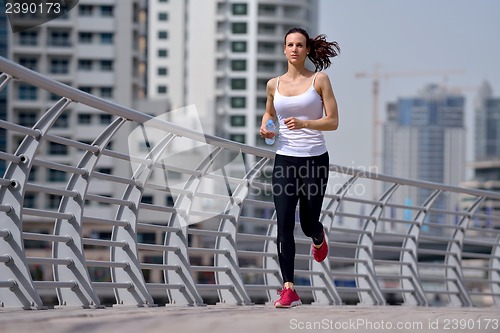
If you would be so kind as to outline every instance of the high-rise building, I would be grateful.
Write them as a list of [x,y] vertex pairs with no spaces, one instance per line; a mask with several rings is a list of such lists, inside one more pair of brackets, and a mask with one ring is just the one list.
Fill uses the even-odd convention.
[[[400,177],[410,178],[453,185],[459,185],[465,175],[465,143],[464,110],[465,98],[460,95],[453,94],[436,85],[428,85],[417,97],[399,98],[397,102],[389,103],[387,110],[387,121],[384,127],[383,163],[384,173]],[[408,189],[402,188],[400,193],[405,193],[399,196],[400,204],[421,205],[431,193],[427,190],[423,189],[413,192]],[[448,199],[440,196],[433,207],[454,210],[456,207],[448,207]],[[435,222],[443,223],[441,215],[430,216]]]
[[487,160],[496,160],[500,159],[500,97],[493,97],[493,93],[490,85],[488,82],[484,82],[480,88],[478,94],[476,101],[475,110],[475,160],[479,162]]
[[[81,0],[75,8],[58,18],[30,29],[10,34],[8,58],[21,65],[88,93],[131,107],[144,89],[140,74],[139,27],[140,0],[95,2],[91,0]],[[9,103],[8,114],[9,119],[24,126],[32,126],[46,109],[55,103],[60,97],[49,94],[27,84],[16,82],[9,87],[8,96]],[[54,126],[59,135],[83,142],[90,142],[112,121],[112,117],[102,114],[98,111],[80,104],[72,104],[69,110],[65,111]],[[58,151],[56,145],[47,148],[47,154],[51,158],[57,157],[60,162],[75,160],[71,152]],[[9,141],[9,151],[14,151],[22,137],[11,137]],[[36,181],[51,179],[50,176],[38,174]],[[127,140],[119,140],[112,145],[122,145]],[[129,22],[123,17],[130,17]]]
[[[474,170],[474,179],[464,182],[462,186],[493,191],[500,191],[500,97],[494,97],[492,89],[488,82],[484,82],[479,89],[475,104],[475,161],[470,165]],[[500,211],[500,202],[496,201],[486,201],[482,207],[483,213],[492,215],[496,211]],[[492,225],[487,217],[483,222]]]
[[[7,58],[23,66],[80,90],[131,108],[145,89],[141,73],[141,54],[140,45],[141,31],[139,19],[142,0],[123,1],[115,0],[98,1],[90,0],[80,0],[77,6],[62,16],[33,28],[14,33],[9,29]],[[90,144],[114,120],[111,115],[79,103],[71,103],[58,118],[49,133],[62,138]],[[7,116],[10,121],[31,128],[46,111],[61,98],[22,81],[13,81],[7,88]],[[90,184],[89,191],[92,195],[86,198],[85,213],[89,216],[99,216],[103,218],[113,218],[115,212],[106,201],[106,197],[121,197],[124,190],[104,181],[99,184]],[[39,148],[37,159],[65,165],[74,165],[82,156],[81,150],[48,140]],[[65,189],[70,174],[57,169],[34,163],[28,181],[48,188]],[[61,199],[59,195],[27,190],[24,196],[24,207],[57,211]],[[112,158],[101,158],[94,172],[129,177],[131,173],[130,167],[118,165]],[[25,230],[36,230],[46,233],[53,233],[49,224],[40,224],[40,217],[25,215],[23,221]],[[9,131],[6,146],[2,151],[15,152],[24,138],[23,134]],[[108,148],[120,151],[127,151],[127,129],[123,128],[123,133],[114,137]],[[86,237],[109,238],[111,231],[108,227],[92,227],[83,231]],[[39,249],[37,242],[27,242],[27,248]],[[2,38],[5,31],[1,25],[0,32]],[[44,268],[44,274],[50,274],[50,270]],[[1,48],[6,39],[2,39]]]

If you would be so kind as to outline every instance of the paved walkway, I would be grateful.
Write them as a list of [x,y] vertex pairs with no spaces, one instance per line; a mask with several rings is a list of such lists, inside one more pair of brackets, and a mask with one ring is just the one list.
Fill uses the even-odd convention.
[[275,309],[271,306],[263,305],[237,307],[232,306],[180,307],[136,308],[123,307],[100,309],[60,309],[25,311],[0,311],[0,332],[5,333],[70,333],[115,333],[164,333],[173,332],[180,333],[213,332],[220,333],[315,332],[349,332],[353,333],[374,332],[500,332],[500,308],[454,308],[390,306],[378,307],[352,306],[321,306],[305,305],[291,309]]

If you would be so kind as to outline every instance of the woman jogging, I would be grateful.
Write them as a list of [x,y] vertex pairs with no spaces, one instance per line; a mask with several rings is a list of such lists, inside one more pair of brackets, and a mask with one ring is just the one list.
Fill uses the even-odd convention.
[[[267,95],[266,110],[263,116],[260,134],[263,138],[271,138],[276,134],[266,130],[266,124],[269,119],[275,120],[277,115],[279,126],[279,134],[277,138],[277,148],[272,180],[273,184],[273,194],[277,217],[277,242],[279,263],[284,283],[283,289],[279,292],[280,298],[273,304],[278,308],[287,308],[300,305],[301,301],[294,288],[294,276],[295,242],[294,238],[295,212],[298,203],[301,228],[305,235],[312,238],[312,251],[316,261],[321,262],[327,257],[328,246],[323,227],[319,219],[329,174],[329,157],[322,131],[336,130],[338,126],[338,108],[329,77],[321,71],[331,66],[330,58],[338,55],[340,51],[337,42],[328,42],[323,34],[311,39],[303,28],[292,28],[286,34],[284,40],[284,51],[288,64],[288,71],[279,77],[270,79],[267,84]],[[315,65],[314,73],[305,67],[306,57]]]

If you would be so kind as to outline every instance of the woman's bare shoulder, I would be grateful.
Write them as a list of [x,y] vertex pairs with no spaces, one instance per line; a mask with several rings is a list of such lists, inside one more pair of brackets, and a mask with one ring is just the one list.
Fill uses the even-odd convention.
[[316,80],[319,80],[321,83],[321,81],[326,82],[324,81],[329,82],[330,80],[328,74],[327,74],[324,72],[318,72],[316,75]]
[[277,77],[273,77],[267,81],[267,86],[266,84],[267,91],[273,92],[276,88],[277,82]]

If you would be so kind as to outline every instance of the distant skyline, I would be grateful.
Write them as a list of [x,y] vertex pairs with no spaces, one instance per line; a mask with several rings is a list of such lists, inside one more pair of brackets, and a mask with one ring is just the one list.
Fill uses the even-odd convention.
[[320,0],[320,12],[319,33],[327,34],[328,40],[337,40],[341,48],[341,56],[332,60],[332,67],[326,71],[329,75],[339,104],[340,124],[338,131],[325,134],[330,151],[331,163],[356,167],[371,167],[372,99],[372,80],[355,78],[356,72],[373,72],[375,64],[380,64],[380,72],[417,72],[458,70],[464,73],[445,77],[441,75],[413,77],[395,77],[381,80],[379,100],[379,120],[385,120],[386,104],[402,97],[416,96],[427,84],[433,83],[462,88],[466,99],[466,163],[472,162],[474,157],[473,150],[474,122],[473,105],[476,94],[471,88],[477,87],[485,80],[490,82],[494,96],[500,96],[500,36],[500,1],[488,0],[470,1],[466,0],[416,1],[386,0],[354,0],[350,1],[330,0]]

